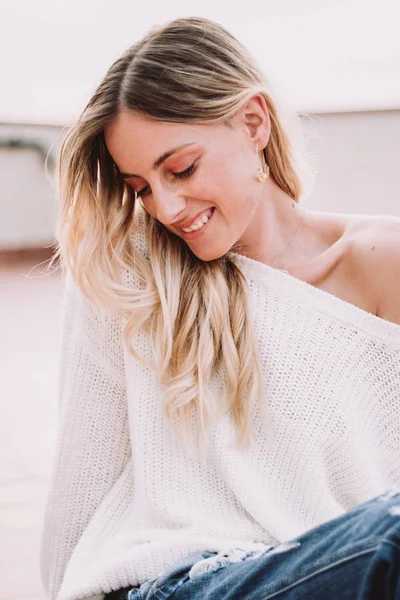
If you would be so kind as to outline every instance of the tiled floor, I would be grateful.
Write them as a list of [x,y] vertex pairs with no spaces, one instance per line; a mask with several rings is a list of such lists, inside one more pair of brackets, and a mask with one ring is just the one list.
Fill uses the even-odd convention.
[[39,546],[40,532],[47,491],[48,480],[56,437],[58,360],[61,338],[61,307],[63,284],[59,275],[52,269],[46,271],[46,264],[21,262],[8,267],[0,267],[0,439],[0,600],[44,600],[45,594],[40,580],[39,567]]

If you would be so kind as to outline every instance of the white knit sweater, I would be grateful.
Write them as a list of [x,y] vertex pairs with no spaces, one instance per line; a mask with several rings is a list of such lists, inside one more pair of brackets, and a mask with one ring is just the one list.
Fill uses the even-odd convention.
[[[43,580],[50,600],[102,599],[104,592],[158,577],[169,565],[194,550],[218,551],[232,547],[254,548],[291,539],[393,486],[400,487],[400,326],[384,320],[308,284],[247,257],[232,255],[249,283],[254,326],[262,358],[271,429],[266,436],[256,409],[254,416],[257,443],[248,451],[234,447],[235,430],[229,416],[222,417],[213,427],[212,452],[204,465],[196,459],[189,459],[163,418],[161,386],[154,373],[137,362],[124,348],[119,319],[94,307],[68,279],[65,292],[63,341],[60,378],[60,410],[59,435],[43,529],[41,559]],[[141,354],[150,358],[149,338],[141,332],[135,342]],[[143,234],[135,236],[141,252],[146,252]]]

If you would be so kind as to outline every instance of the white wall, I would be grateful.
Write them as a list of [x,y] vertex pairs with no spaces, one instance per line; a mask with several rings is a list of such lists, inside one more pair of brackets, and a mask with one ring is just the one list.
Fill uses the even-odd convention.
[[[400,216],[399,177],[400,142],[400,114],[400,110],[331,113],[308,115],[303,121],[310,154],[317,172],[313,192],[304,200],[308,208],[315,210],[367,214],[390,214]],[[39,247],[52,243],[57,213],[57,205],[51,184],[44,172],[43,156],[36,150],[0,147],[0,249]],[[0,141],[9,137],[40,141],[43,147],[56,153],[61,137],[61,129],[56,127],[0,125]]]
[[318,155],[319,167],[314,190],[307,202],[307,206],[315,210],[367,214],[390,214],[400,216],[400,199],[399,184],[400,162],[400,110],[339,113],[331,113],[312,116],[308,121],[306,131],[311,137],[311,150]]

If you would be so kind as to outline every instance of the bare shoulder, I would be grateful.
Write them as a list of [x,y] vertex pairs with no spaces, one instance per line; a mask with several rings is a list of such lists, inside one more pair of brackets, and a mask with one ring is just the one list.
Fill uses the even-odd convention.
[[348,254],[349,262],[366,284],[376,302],[376,315],[382,318],[400,325],[400,217],[384,215],[374,216],[366,216],[362,215],[358,218],[349,220],[346,230]]

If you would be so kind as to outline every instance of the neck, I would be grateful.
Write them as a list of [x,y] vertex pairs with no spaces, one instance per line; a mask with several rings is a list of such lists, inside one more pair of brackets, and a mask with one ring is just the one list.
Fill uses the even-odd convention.
[[[301,230],[296,233],[303,217],[307,218],[304,209],[277,185],[271,177],[263,184],[264,188],[249,226],[240,241],[240,252],[251,258],[267,264],[277,263],[273,265],[278,268],[289,256],[297,255],[295,250],[304,246],[304,239],[302,235],[303,223]],[[293,238],[293,243],[289,249],[287,247]]]

